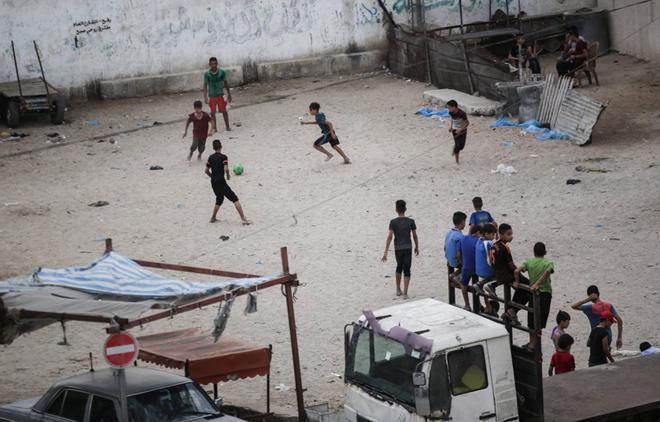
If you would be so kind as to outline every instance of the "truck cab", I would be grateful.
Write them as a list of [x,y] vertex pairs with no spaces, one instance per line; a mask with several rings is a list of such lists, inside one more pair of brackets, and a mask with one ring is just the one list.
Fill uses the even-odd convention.
[[396,421],[405,422],[433,420],[474,421],[518,421],[516,386],[508,331],[503,325],[457,307],[429,298],[384,308],[373,312],[367,311],[355,322],[345,327],[346,386],[344,410],[346,420],[353,422],[378,421]]

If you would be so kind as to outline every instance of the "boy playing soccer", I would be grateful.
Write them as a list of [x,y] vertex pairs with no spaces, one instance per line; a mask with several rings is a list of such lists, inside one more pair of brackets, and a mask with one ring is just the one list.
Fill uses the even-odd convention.
[[451,123],[449,131],[453,136],[455,144],[452,155],[455,159],[456,163],[459,164],[459,157],[460,151],[464,149],[466,139],[467,129],[469,125],[467,114],[462,110],[458,108],[458,103],[454,100],[447,101],[447,106],[451,119]]
[[246,218],[238,198],[228,185],[226,181],[230,179],[230,174],[228,164],[228,157],[222,153],[222,146],[221,141],[217,139],[213,141],[213,148],[215,152],[209,156],[205,171],[205,174],[211,178],[211,182],[212,188],[216,196],[216,200],[212,216],[210,222],[213,223],[217,221],[217,214],[225,198],[233,202],[238,213],[242,221],[243,225],[247,225],[251,224]]
[[481,197],[474,197],[472,201],[475,211],[470,216],[469,225],[471,227],[475,225],[483,225],[490,224],[497,228],[497,224],[491,215],[488,211],[482,210],[483,206],[483,201]]
[[[231,131],[229,123],[227,108],[227,103],[232,103],[232,98],[229,86],[227,82],[226,72],[222,69],[218,68],[218,59],[212,56],[209,60],[209,65],[210,69],[204,74],[203,92],[204,102],[210,105],[211,114],[214,124],[213,128],[215,132],[217,127],[216,114],[216,109],[222,114],[225,122],[226,130]],[[225,102],[224,93],[225,88],[227,91],[227,99]]]
[[198,156],[198,160],[200,160],[205,149],[206,138],[213,133],[214,123],[210,116],[206,112],[202,111],[202,102],[198,100],[194,102],[194,112],[190,114],[186,123],[184,132],[183,133],[183,138],[185,139],[189,125],[193,123],[193,140],[188,157],[188,161],[190,161],[195,150],[199,151]]
[[320,105],[316,102],[312,102],[309,107],[309,111],[312,116],[315,116],[315,122],[305,122],[301,120],[301,124],[318,124],[322,132],[322,136],[315,141],[313,145],[316,150],[326,155],[326,161],[328,161],[334,156],[325,149],[322,145],[329,143],[334,150],[337,151],[344,160],[344,164],[351,164],[350,160],[339,146],[339,141],[334,129],[334,125],[326,119],[325,113],[320,112]]
[[[386,263],[389,248],[393,238],[394,240],[395,254],[397,265],[395,274],[396,284],[396,295],[399,296],[403,295],[404,300],[408,298],[408,289],[410,281],[410,275],[413,247],[411,240],[411,233],[415,246],[414,251],[416,256],[419,255],[419,247],[418,238],[416,232],[416,225],[414,220],[405,216],[406,208],[406,204],[404,200],[396,200],[396,206],[397,218],[391,220],[389,226],[389,231],[382,261]],[[403,291],[401,291],[401,279],[403,273],[404,283]]]
[[[537,242],[533,247],[534,257],[523,262],[522,266],[516,268],[514,272],[514,278],[517,285],[520,281],[520,274],[523,272],[528,272],[530,289],[539,292],[539,297],[540,309],[535,309],[534,312],[540,312],[540,327],[534,327],[534,321],[532,312],[528,312],[528,328],[542,329],[546,326],[552,299],[551,274],[554,273],[554,264],[549,260],[545,258],[546,253],[546,246],[541,242]],[[533,332],[530,332],[530,341],[527,347],[532,350],[535,345],[536,337]]]
[[549,376],[553,376],[553,372],[557,375],[564,373],[570,372],[575,370],[575,361],[573,356],[570,352],[570,349],[575,340],[569,334],[562,334],[559,338],[557,348],[552,356],[548,373]]
[[450,282],[460,272],[461,264],[461,257],[460,240],[463,236],[462,230],[466,227],[465,226],[467,215],[461,211],[453,213],[453,221],[454,227],[447,232],[444,243],[444,252],[447,263],[448,275]]

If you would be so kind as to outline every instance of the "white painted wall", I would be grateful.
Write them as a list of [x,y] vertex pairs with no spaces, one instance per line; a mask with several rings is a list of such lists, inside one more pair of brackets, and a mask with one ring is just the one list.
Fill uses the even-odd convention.
[[344,51],[355,46],[366,49],[385,46],[386,38],[380,19],[371,13],[375,0],[364,0],[368,7],[358,0],[214,0],[198,1],[164,0],[0,0],[0,81],[13,80],[15,75],[9,44],[10,40],[15,40],[22,77],[38,76],[38,67],[31,40],[36,40],[40,47],[48,79],[59,87],[80,87],[92,81],[147,75],[175,73],[204,68],[210,55],[217,56],[224,65],[240,65],[246,62],[282,60]]
[[660,61],[660,0],[654,0],[636,5],[641,0],[598,0],[598,6],[612,11],[609,15],[610,33],[612,48],[626,54],[630,54],[643,59]]

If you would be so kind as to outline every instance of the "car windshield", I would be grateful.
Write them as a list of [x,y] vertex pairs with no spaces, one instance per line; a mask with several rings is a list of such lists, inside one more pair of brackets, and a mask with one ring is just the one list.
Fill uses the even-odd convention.
[[347,361],[346,374],[348,380],[363,386],[368,390],[386,395],[401,403],[411,406],[415,406],[413,379],[412,375],[420,359],[407,355],[402,344],[390,339],[373,333],[369,328],[357,328],[347,350],[346,363]]
[[186,383],[128,397],[129,419],[133,422],[175,422],[191,420],[207,415],[219,413],[214,405],[204,391],[194,383]]

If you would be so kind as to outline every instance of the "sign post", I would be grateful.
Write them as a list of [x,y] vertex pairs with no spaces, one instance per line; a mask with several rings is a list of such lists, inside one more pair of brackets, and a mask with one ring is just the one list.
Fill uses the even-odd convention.
[[119,388],[119,393],[121,414],[120,419],[123,422],[128,422],[127,390],[125,368],[133,364],[138,356],[139,348],[137,340],[130,334],[126,332],[121,332],[110,335],[106,340],[103,352],[105,358],[108,364],[114,368]]

